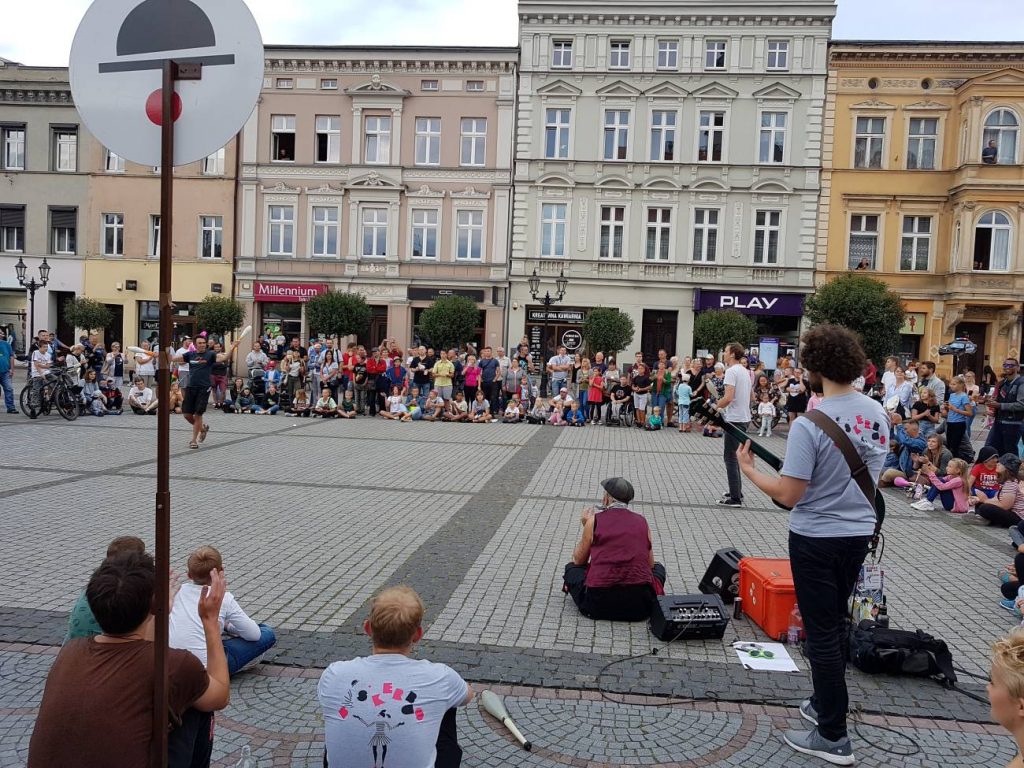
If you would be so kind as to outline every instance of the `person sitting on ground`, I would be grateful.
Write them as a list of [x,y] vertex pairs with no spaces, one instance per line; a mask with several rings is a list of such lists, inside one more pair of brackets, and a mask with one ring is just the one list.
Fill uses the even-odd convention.
[[991,710],[991,719],[997,722],[1011,734],[1017,747],[1017,754],[1005,768],[1020,768],[1024,763],[1024,714],[1024,629],[1017,628],[1011,631],[1008,636],[996,641],[992,646],[992,659],[990,679],[987,689]]
[[321,391],[321,395],[313,407],[313,417],[319,416],[322,418],[334,418],[337,414],[337,403],[331,395],[331,391],[329,387],[323,387]]
[[913,457],[922,453],[926,450],[927,446],[925,439],[920,436],[920,430],[918,422],[912,421],[903,421],[898,414],[894,413],[890,415],[895,428],[895,440],[892,441],[891,448],[885,459],[885,467],[879,481],[879,485],[883,487],[892,487],[897,477],[907,481],[916,476]]
[[170,384],[169,396],[170,412],[176,414],[181,414],[184,401],[184,395],[178,382],[176,380]]
[[236,413],[255,413],[258,407],[250,388],[245,387],[237,399],[233,403],[233,408]]
[[424,405],[423,411],[424,415],[424,420],[431,421],[436,421],[443,417],[445,406],[444,401],[436,389],[431,389]]
[[223,409],[225,413],[235,413],[234,405],[240,397],[245,387],[244,380],[240,377],[235,377],[226,392]]
[[[150,767],[153,712],[154,623],[152,615],[156,575],[153,558],[146,553],[127,552],[105,561],[91,576],[85,596],[103,634],[71,640],[62,647],[48,673],[26,758],[28,768],[68,767],[99,768],[114,764],[127,768]],[[221,573],[214,572],[198,600],[197,612],[202,620],[208,658],[207,668],[190,652],[170,648],[167,655],[169,712],[172,721],[182,723],[169,734],[171,757],[194,714],[225,709],[230,699],[229,675],[218,620],[225,585]]]
[[556,396],[551,399],[550,404],[552,411],[557,410],[561,411],[563,418],[572,406],[574,401],[567,388],[562,387]]
[[[223,560],[220,551],[211,546],[202,546],[191,553],[187,561],[187,575],[189,580],[183,583],[174,601],[169,620],[169,647],[191,651],[205,666],[208,659],[203,627],[197,608],[203,589],[210,586],[212,571],[223,572]],[[275,632],[266,624],[258,624],[245,613],[231,592],[226,591],[218,615],[218,620],[230,677],[255,666],[276,642]]]
[[580,518],[583,531],[570,563],[565,566],[563,591],[571,596],[581,613],[589,618],[625,621],[643,621],[649,618],[657,595],[664,594],[665,567],[655,561],[648,523],[644,517],[630,510],[628,506],[635,496],[632,484],[624,478],[616,477],[602,481],[603,497],[601,506],[584,508]]
[[288,412],[294,416],[303,417],[310,417],[311,411],[311,406],[307,392],[303,388],[297,392],[295,397],[288,408]]
[[105,416],[107,412],[106,403],[106,399],[103,394],[98,383],[95,369],[89,368],[86,372],[84,380],[83,388],[79,396],[81,404],[93,415],[99,417]]
[[930,485],[925,498],[912,504],[913,508],[930,512],[936,508],[934,503],[938,498],[941,502],[939,509],[959,514],[969,512],[968,496],[970,480],[970,468],[967,462],[961,459],[952,459],[947,462],[947,474],[943,477],[932,461],[927,461],[922,468],[923,474],[928,478]]
[[518,395],[513,395],[507,404],[504,413],[502,421],[505,423],[519,423],[522,419],[521,404]]
[[113,379],[107,378],[100,389],[105,399],[108,415],[120,415],[123,411],[123,396],[120,388],[115,383]]
[[999,473],[1003,481],[998,495],[987,502],[977,504],[974,509],[974,513],[962,516],[961,520],[967,524],[986,525],[1008,528],[1017,526],[1024,517],[1024,494],[1019,487],[1021,462],[1016,453],[1007,453],[999,458]]
[[386,409],[380,413],[382,417],[389,420],[402,421],[410,421],[411,418],[406,407],[406,399],[402,393],[402,388],[396,384],[391,387],[391,393],[386,400]]
[[352,389],[346,389],[342,400],[338,406],[337,413],[338,417],[348,419],[356,418],[356,405]]
[[369,616],[362,628],[372,641],[372,655],[330,664],[319,679],[317,694],[325,729],[325,766],[358,765],[457,768],[463,758],[457,737],[456,708],[470,703],[475,692],[456,672],[446,665],[409,657],[413,648],[422,638],[424,606],[419,596],[407,586],[386,588],[372,600]]
[[491,404],[486,398],[483,388],[478,388],[470,408],[471,412],[470,421],[474,423],[490,423],[492,419],[491,412]]
[[573,401],[565,415],[565,425],[573,427],[583,427],[586,423],[586,417],[584,409],[577,401]]
[[275,415],[280,409],[280,393],[275,385],[270,385],[263,399],[264,404],[260,411],[261,415]]
[[457,422],[467,421],[469,417],[469,412],[468,405],[465,400],[464,392],[460,391],[455,394],[454,399],[447,402],[447,410],[443,418],[444,421]]
[[129,408],[137,415],[156,415],[158,407],[158,402],[154,395],[153,390],[146,386],[143,377],[136,375],[133,387],[129,390],[128,399]]
[[644,428],[647,431],[659,431],[662,427],[663,421],[661,407],[659,406],[655,406],[652,411],[651,415],[647,419]]
[[[68,628],[65,638],[65,643],[72,639],[92,637],[101,634],[102,630],[97,622],[88,602],[84,589],[69,614]],[[141,539],[135,536],[119,536],[112,540],[107,548],[104,563],[123,554],[133,553],[141,555],[145,553],[145,544]]]
[[407,406],[407,410],[412,421],[422,420],[426,403],[426,397],[421,392],[420,388],[414,385],[410,390],[410,394]]
[[979,449],[977,460],[971,470],[972,481],[971,485],[972,503],[986,503],[998,495],[1000,488],[998,465],[999,456],[995,447],[986,445]]
[[538,397],[535,402],[533,409],[528,414],[526,418],[528,423],[536,425],[544,425],[552,413],[550,407],[546,398]]

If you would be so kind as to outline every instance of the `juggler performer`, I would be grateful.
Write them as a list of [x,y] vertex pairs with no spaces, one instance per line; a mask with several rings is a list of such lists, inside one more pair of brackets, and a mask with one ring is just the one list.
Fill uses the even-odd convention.
[[231,360],[241,340],[236,340],[228,352],[219,354],[207,348],[207,340],[205,336],[200,336],[195,339],[195,351],[176,354],[169,347],[168,352],[170,361],[187,364],[189,373],[188,384],[184,391],[182,411],[184,417],[193,427],[190,448],[197,449],[200,443],[205,441],[210,427],[203,422],[203,415],[206,410],[210,393],[212,365],[216,362],[227,362]]

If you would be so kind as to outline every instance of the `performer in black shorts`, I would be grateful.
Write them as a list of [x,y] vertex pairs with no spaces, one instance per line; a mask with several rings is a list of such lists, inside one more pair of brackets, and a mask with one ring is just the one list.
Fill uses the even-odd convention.
[[195,449],[199,447],[199,443],[205,441],[210,426],[203,423],[203,415],[206,410],[210,393],[212,369],[214,362],[227,362],[231,360],[241,340],[235,341],[228,352],[219,354],[207,348],[207,340],[205,336],[195,338],[196,351],[175,355],[172,349],[168,350],[171,360],[175,362],[189,364],[189,376],[188,385],[185,389],[182,410],[184,417],[193,427],[192,439],[189,447]]

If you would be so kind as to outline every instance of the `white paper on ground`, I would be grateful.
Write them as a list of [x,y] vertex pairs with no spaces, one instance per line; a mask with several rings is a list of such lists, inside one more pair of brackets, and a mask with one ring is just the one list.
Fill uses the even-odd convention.
[[[788,653],[785,645],[779,643],[751,642],[735,642],[733,646],[742,665],[747,669],[766,671],[789,672],[797,672],[799,669]],[[773,658],[765,658],[761,656],[752,656],[748,650],[741,650],[740,646],[747,649],[752,646],[773,654]]]

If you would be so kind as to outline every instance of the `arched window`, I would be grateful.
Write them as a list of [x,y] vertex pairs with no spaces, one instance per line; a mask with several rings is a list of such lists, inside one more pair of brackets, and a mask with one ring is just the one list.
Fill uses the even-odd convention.
[[1008,271],[1010,262],[1010,247],[1012,227],[1009,219],[1004,213],[997,211],[990,211],[980,218],[975,229],[973,268],[977,271]]
[[1017,160],[1017,152],[1019,125],[1018,117],[1008,109],[997,109],[988,115],[986,119],[983,140],[982,161],[988,164],[1015,164]]

